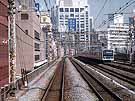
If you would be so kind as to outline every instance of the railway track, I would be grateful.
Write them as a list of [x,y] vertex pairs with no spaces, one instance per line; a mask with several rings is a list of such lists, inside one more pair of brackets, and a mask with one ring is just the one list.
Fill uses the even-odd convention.
[[114,63],[120,64],[128,66],[134,67],[133,64],[128,63],[130,62],[122,61],[115,61]]
[[106,63],[104,64],[115,68],[120,69],[127,72],[131,73],[135,73],[135,68],[134,67],[130,65],[131,66],[122,64],[117,63],[113,62],[115,63]]
[[122,101],[122,98],[121,98],[115,93],[100,81],[95,77],[96,76],[91,75],[91,72],[86,70],[87,69],[84,69],[81,65],[74,61],[75,60],[70,59],[73,64],[84,79],[88,84],[93,91],[96,95],[98,97],[99,101]]
[[64,72],[65,64],[64,66],[65,59],[64,59],[60,62],[59,66],[58,66],[56,71],[49,84],[42,97],[40,101],[64,101]]
[[[132,85],[135,86],[135,78],[133,77],[131,77],[122,73],[115,70],[110,69],[107,67],[98,65],[98,64],[91,62],[92,63],[88,65],[93,66],[93,68],[95,68],[103,71],[104,72],[105,72],[119,79]],[[112,68],[113,68],[113,67],[112,66]]]
[[[93,68],[98,69],[106,73],[107,73],[112,76],[118,78],[118,79],[128,83],[129,84],[130,84],[135,87],[135,79],[134,76],[135,78],[134,72],[135,71],[131,69],[131,71],[129,68],[116,66],[110,65],[110,68],[106,66],[103,66],[103,64],[101,63],[98,63],[94,61],[91,61],[87,59],[88,60],[80,59],[79,60],[83,61],[83,62],[88,64],[93,67]],[[122,70],[124,71],[119,71]],[[101,65],[102,64],[102,67]],[[128,72],[130,73],[127,73]],[[130,75],[127,75],[128,74]]]

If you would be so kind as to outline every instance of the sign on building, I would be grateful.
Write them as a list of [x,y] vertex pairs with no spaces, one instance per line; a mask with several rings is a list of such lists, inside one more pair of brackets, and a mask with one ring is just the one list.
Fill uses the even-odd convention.
[[69,18],[68,21],[68,32],[76,32],[76,18]]
[[39,11],[40,5],[39,3],[35,3],[35,10],[38,11]]

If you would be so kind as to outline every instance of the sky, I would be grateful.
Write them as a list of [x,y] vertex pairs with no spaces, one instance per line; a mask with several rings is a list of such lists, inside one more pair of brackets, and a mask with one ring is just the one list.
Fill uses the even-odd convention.
[[[117,10],[123,5],[127,3],[129,0],[107,0],[107,2],[105,6],[97,20],[96,19],[95,26],[96,26],[100,25],[103,21],[103,20],[107,19],[107,15],[105,14],[109,14],[113,13]],[[88,0],[90,7],[90,15],[94,17],[95,19],[98,13],[102,7],[103,5],[105,0]],[[133,8],[135,8],[135,3],[133,4],[128,8],[125,10],[124,9],[124,13],[133,12]],[[132,16],[135,14],[124,14],[124,23],[128,23],[128,16]]]
[[[103,21],[104,20],[108,19],[107,18],[107,17],[106,13],[107,14],[113,13],[117,10],[123,5],[127,3],[128,1],[132,1],[130,0],[88,0],[88,3],[90,7],[89,11],[90,9],[90,16],[93,16],[94,20],[102,7],[105,1],[107,1],[105,6],[104,8],[95,22],[95,27],[99,26]],[[133,4],[124,11],[124,13],[130,12],[133,12],[133,8],[135,8],[135,3]],[[45,10],[46,9],[45,5],[44,0],[37,0],[37,2],[40,2],[41,10]],[[49,5],[49,7],[53,7],[54,3],[55,5],[55,0],[46,0],[48,5]],[[126,15],[124,14],[124,20],[126,24],[128,21],[128,16],[132,16],[135,15],[135,14],[126,14]],[[51,3],[51,6],[50,5]]]

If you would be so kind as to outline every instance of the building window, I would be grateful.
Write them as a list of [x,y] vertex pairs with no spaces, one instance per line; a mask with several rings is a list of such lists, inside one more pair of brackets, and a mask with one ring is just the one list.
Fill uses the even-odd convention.
[[68,23],[68,21],[65,21],[65,23]]
[[60,15],[60,19],[64,19],[64,15]]
[[61,23],[59,24],[62,26],[65,24]]
[[84,11],[84,8],[80,8],[80,12]]
[[87,27],[86,29],[87,33],[89,31]]
[[39,55],[35,55],[35,61],[37,61],[41,58],[40,57]]
[[68,19],[69,15],[65,15],[65,19]]
[[80,15],[80,17],[84,17],[84,15]]
[[79,24],[77,24],[77,28],[79,28]]
[[81,39],[85,39],[85,35],[81,35],[81,37],[80,35]]
[[21,20],[28,20],[29,19],[29,15],[27,14],[21,14]]
[[84,29],[81,29],[81,32],[84,32]]
[[84,23],[84,21],[81,21],[79,22]]
[[70,17],[74,17],[74,14],[70,14]]
[[79,17],[79,15],[76,15],[74,16]]
[[60,12],[64,12],[64,9],[62,8],[60,8]]
[[40,51],[40,44],[36,43],[35,44],[35,51]]
[[[88,34],[87,36],[86,34],[86,40],[90,39],[89,38]],[[87,32],[88,32],[88,31],[87,30]]]
[[43,21],[44,22],[46,22],[46,18],[44,16]]
[[69,12],[69,8],[65,8],[65,12]]
[[79,8],[75,8],[75,12],[79,12]]
[[70,12],[74,12],[74,8],[70,8]]
[[60,23],[63,23],[65,21],[60,21]]
[[84,28],[84,24],[81,24],[81,28]]
[[79,19],[84,20],[84,18],[81,18]]
[[35,39],[40,40],[40,35],[37,31],[33,31],[35,32]]
[[85,6],[85,8],[88,8],[88,6]]

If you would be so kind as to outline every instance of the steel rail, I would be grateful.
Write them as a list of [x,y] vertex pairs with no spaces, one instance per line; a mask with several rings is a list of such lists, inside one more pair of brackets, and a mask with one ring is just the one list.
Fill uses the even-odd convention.
[[101,101],[105,101],[105,97],[104,99],[101,93],[100,95],[100,91],[99,93],[97,90],[91,83],[88,79],[91,78],[96,82],[97,82],[99,86],[103,88],[109,95],[110,96],[117,101],[122,101],[122,98],[121,98],[110,89],[108,88],[100,81],[95,77],[92,75],[86,70],[78,63],[71,59],[71,61],[78,71],[86,81],[90,87],[91,89],[92,87],[92,89],[96,95],[99,99]]
[[[59,101],[64,101],[64,73],[65,63],[64,65],[65,59],[64,59],[60,62],[62,65],[62,67],[60,67],[61,71],[60,70],[61,74],[60,76],[61,76],[60,84],[59,82],[60,86],[61,87],[56,90],[59,91],[59,95],[58,98],[59,96]],[[50,92],[51,90],[52,92],[51,87],[53,86],[57,76],[58,76],[58,68],[57,68],[51,80],[50,81],[50,82],[47,87],[47,88],[42,96],[42,97],[40,101],[46,101],[48,96]],[[60,64],[60,66],[61,66],[61,65]],[[54,89],[54,91],[55,91],[55,90]]]
[[102,66],[97,65],[93,64],[95,65],[90,65],[93,66],[95,69],[95,67],[113,76],[119,78],[119,79],[124,81],[134,86],[135,86],[135,79],[133,78],[119,73],[106,68]]

